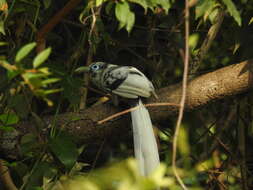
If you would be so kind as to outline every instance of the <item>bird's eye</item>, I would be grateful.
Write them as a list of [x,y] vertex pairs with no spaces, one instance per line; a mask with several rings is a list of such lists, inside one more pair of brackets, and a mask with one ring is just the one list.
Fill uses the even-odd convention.
[[97,71],[100,67],[101,66],[95,64],[91,66],[91,70],[93,71]]

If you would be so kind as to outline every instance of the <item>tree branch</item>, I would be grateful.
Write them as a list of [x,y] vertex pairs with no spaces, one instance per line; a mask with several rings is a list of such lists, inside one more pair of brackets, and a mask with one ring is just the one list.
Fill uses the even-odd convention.
[[[189,111],[197,109],[209,103],[248,91],[253,88],[253,60],[249,60],[240,63],[231,65],[203,75],[189,81],[187,88],[187,94],[185,108]],[[89,108],[79,113],[71,113],[59,114],[56,118],[55,122],[60,128],[65,130],[77,138],[79,142],[93,142],[98,141],[110,136],[118,134],[122,135],[130,129],[130,123],[128,114],[119,117],[111,121],[98,125],[97,121],[101,120],[122,110],[122,108],[117,108],[108,103],[94,107]],[[158,100],[150,98],[147,103],[167,102],[172,103],[179,104],[181,96],[181,83],[157,90],[159,96]],[[151,116],[154,123],[158,121],[166,120],[167,119],[178,111],[178,107],[174,106],[159,106],[155,107],[148,107]],[[16,128],[21,136],[30,132],[32,127],[34,124],[31,122],[26,122],[18,125]],[[48,117],[44,119],[47,126],[53,123],[54,117]]]

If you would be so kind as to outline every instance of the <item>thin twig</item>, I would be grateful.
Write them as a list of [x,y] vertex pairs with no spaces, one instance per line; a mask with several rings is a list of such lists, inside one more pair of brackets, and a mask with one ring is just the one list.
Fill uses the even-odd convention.
[[180,177],[177,171],[176,163],[177,147],[177,143],[180,127],[182,121],[184,110],[185,102],[186,98],[187,78],[188,73],[189,57],[189,47],[188,43],[189,35],[189,7],[188,0],[185,0],[185,50],[184,69],[183,78],[182,91],[182,95],[180,103],[179,113],[177,122],[173,139],[173,143],[172,162],[172,166],[173,172],[177,180],[181,186],[184,190],[187,190],[187,188]]
[[194,57],[192,62],[191,65],[190,74],[195,74],[199,68],[201,63],[209,50],[215,39],[218,33],[219,32],[223,22],[225,14],[224,10],[220,9],[219,9],[214,23],[209,29],[205,39],[202,44],[198,53],[197,56]]
[[[130,108],[125,110],[112,115],[104,119],[97,122],[99,124],[101,124],[108,121],[120,116],[130,112],[138,109],[141,106],[136,106],[132,108]],[[151,103],[149,104],[144,104],[145,107],[149,107],[162,106],[178,106],[179,108],[179,105],[174,103]]]
[[[96,13],[94,12],[94,8],[91,8],[92,15],[92,19],[91,28],[89,32],[88,42],[89,46],[88,50],[88,54],[86,62],[86,66],[88,66],[92,63],[93,55],[93,44],[91,40],[92,35],[95,29],[95,25],[97,20]],[[83,88],[82,91],[82,96],[81,96],[79,108],[82,109],[84,109],[86,106],[86,102],[88,91],[88,89],[87,88]],[[83,79],[85,85],[88,86],[89,82],[89,78],[87,74],[84,74]],[[99,9],[96,11],[100,12],[100,9]]]
[[37,52],[39,52],[43,50],[45,45],[45,40],[46,36],[64,17],[68,14],[78,5],[81,0],[69,0],[67,4],[59,11],[49,20],[47,24],[45,24],[42,28],[38,30],[36,38],[37,44]]

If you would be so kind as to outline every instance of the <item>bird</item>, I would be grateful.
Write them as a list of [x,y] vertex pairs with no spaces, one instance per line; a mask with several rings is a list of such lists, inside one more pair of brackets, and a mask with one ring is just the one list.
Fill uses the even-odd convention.
[[147,98],[152,95],[157,98],[154,87],[150,80],[140,71],[136,68],[131,66],[122,66],[111,64],[104,62],[93,62],[89,67],[88,71],[90,74],[91,82],[98,88],[105,92],[113,94],[127,99],[131,99],[131,107],[138,107],[131,112],[131,117],[133,133],[134,148],[134,152],[137,162],[138,170],[142,176],[148,176],[159,166],[160,162],[158,149],[156,139],[154,133],[152,124],[150,116],[148,111],[142,102],[142,98]]

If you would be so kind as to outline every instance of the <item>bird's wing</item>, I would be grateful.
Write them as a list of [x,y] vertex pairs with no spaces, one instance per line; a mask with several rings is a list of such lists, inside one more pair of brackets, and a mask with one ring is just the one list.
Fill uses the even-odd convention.
[[113,65],[109,65],[103,72],[102,76],[100,80],[101,85],[107,90],[110,91],[117,89],[119,85],[123,83],[127,77],[128,75],[128,71],[127,67],[117,66]]
[[149,97],[154,90],[154,88],[152,84],[146,77],[146,76],[137,69],[136,68],[124,66],[123,68],[122,66],[120,67],[109,68],[105,73],[103,77],[103,86],[105,87],[113,93],[126,98],[128,98]]

